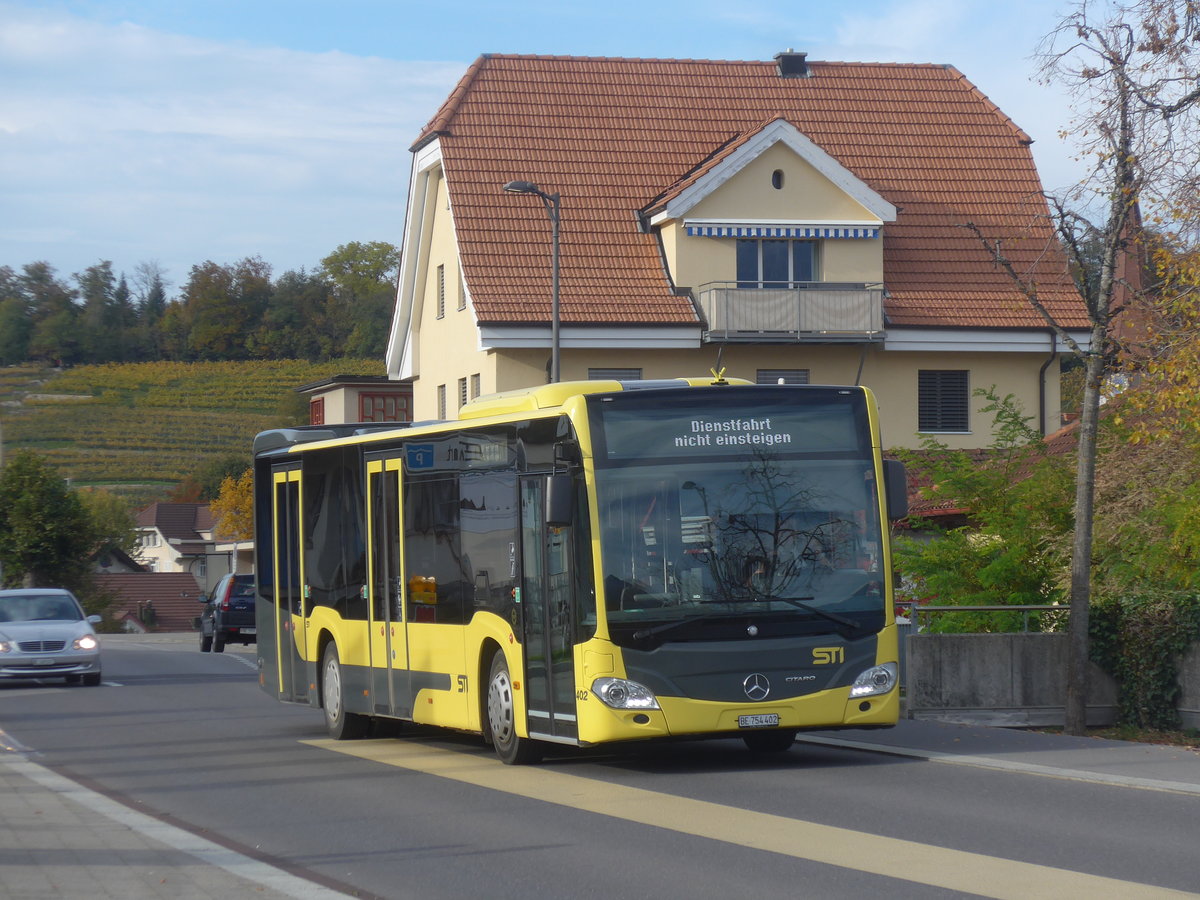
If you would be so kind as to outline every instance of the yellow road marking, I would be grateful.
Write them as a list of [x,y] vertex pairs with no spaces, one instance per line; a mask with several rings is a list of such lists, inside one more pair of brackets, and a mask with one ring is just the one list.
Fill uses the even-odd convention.
[[1014,899],[1078,897],[1160,900],[1167,897],[1200,897],[1193,894],[1057,868],[928,845],[605,782],[543,768],[505,766],[497,760],[396,740],[342,742],[325,739],[302,743],[343,754],[584,811],[755,849],[979,896]]

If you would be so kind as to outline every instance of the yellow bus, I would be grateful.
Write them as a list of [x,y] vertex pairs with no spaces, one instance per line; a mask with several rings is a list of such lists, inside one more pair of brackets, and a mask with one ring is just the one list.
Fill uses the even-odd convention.
[[262,688],[280,700],[322,708],[330,735],[341,740],[365,735],[374,720],[396,719],[480,734],[506,764],[536,762],[549,744],[587,747],[613,741],[736,736],[755,752],[786,750],[800,729],[893,726],[898,718],[898,656],[887,520],[905,515],[904,467],[882,458],[874,399],[865,387],[757,385],[716,378],[565,382],[487,396],[464,405],[456,420],[414,424],[318,426],[263,432],[255,440],[258,665]]

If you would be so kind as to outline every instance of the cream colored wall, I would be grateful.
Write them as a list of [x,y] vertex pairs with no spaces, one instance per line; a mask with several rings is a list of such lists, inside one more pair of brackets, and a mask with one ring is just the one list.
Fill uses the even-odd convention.
[[[737,221],[767,219],[786,221],[871,221],[877,218],[785,145],[777,144],[690,210],[686,219],[707,219]],[[735,238],[687,237],[681,221],[670,221],[661,226],[663,246],[676,286],[698,288],[706,283],[734,281],[736,277]],[[882,243],[882,239],[833,239],[820,241],[820,280],[828,281],[879,283],[883,281]],[[772,187],[772,173],[778,169],[785,173],[782,189]]]
[[[446,385],[447,417],[454,417],[458,408],[458,383],[460,378],[467,378],[469,395],[471,375],[478,373],[481,377],[481,393],[495,391],[494,361],[487,352],[477,350],[478,340],[475,319],[470,306],[459,309],[462,289],[452,215],[448,202],[446,183],[443,177],[438,183],[429,249],[429,263],[420,291],[420,365],[419,374],[413,384],[414,420],[433,419],[437,414],[437,386]],[[437,271],[439,264],[445,267],[445,293],[444,316],[437,317]]]
[[[839,345],[808,346],[747,344],[726,346],[720,357],[726,376],[755,381],[759,369],[809,369],[812,384],[854,384],[862,365],[861,381],[875,393],[879,404],[883,447],[919,448],[923,436],[917,434],[917,374],[919,369],[965,369],[969,371],[969,390],[995,386],[1001,395],[1012,393],[1037,426],[1039,372],[1046,354],[993,353],[987,354],[888,352],[869,346],[864,356],[859,346]],[[586,380],[588,368],[641,368],[644,379],[706,376],[717,363],[717,348],[713,346],[695,350],[564,350],[561,361],[563,380]],[[545,383],[548,350],[497,353],[498,390],[509,390]],[[984,448],[992,444],[992,417],[980,411],[987,401],[972,396],[969,434],[936,434],[938,440],[953,448]],[[1057,429],[1059,402],[1058,365],[1047,369],[1046,407],[1048,432]]]

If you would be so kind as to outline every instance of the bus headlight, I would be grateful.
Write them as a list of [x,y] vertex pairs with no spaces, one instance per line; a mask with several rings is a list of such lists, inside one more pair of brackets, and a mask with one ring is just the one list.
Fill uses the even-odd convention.
[[659,705],[652,691],[639,683],[624,679],[609,677],[595,679],[592,685],[592,692],[604,703],[613,709],[660,709]]
[[896,663],[888,662],[863,671],[855,680],[850,691],[850,698],[858,698],[889,693],[896,685],[898,676],[898,668]]

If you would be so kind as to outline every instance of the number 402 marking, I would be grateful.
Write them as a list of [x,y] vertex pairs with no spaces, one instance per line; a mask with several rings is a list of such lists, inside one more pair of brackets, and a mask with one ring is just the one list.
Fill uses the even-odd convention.
[[844,663],[845,649],[842,645],[833,647],[818,647],[813,649],[813,665],[826,665],[840,663]]

